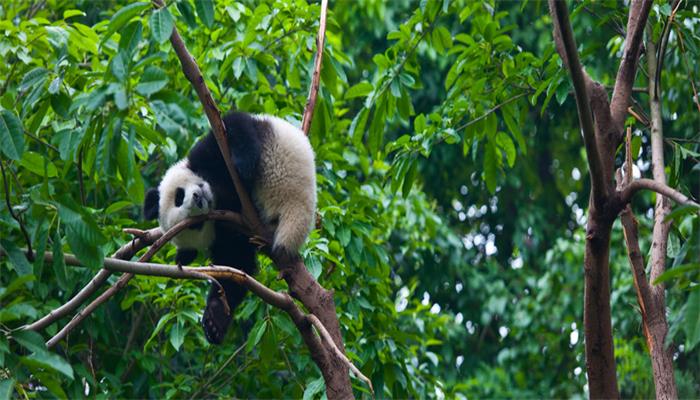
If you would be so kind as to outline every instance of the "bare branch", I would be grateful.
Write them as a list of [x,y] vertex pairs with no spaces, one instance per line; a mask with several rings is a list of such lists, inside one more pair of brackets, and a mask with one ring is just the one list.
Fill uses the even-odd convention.
[[[135,275],[127,273],[120,277],[114,285],[109,288],[74,316],[69,323],[47,342],[47,347],[52,347],[65,337],[88,316],[102,304],[108,300],[126,285]],[[139,262],[145,262],[151,259],[153,255],[178,233],[191,225],[202,222],[209,218],[208,214],[189,218],[180,222],[174,226],[155,241],[146,253],[139,258]],[[216,211],[209,214],[218,215],[222,219],[225,215],[230,215],[232,220],[238,220],[241,218],[236,213],[225,211]],[[93,280],[99,276],[104,278],[101,283],[109,277],[110,271],[103,269],[98,274]],[[97,290],[95,287],[90,294]],[[83,296],[83,301],[88,297]],[[77,302],[76,306],[82,304]]]
[[650,10],[652,4],[652,0],[633,0],[630,6],[627,27],[627,34],[623,54],[615,82],[615,88],[613,92],[610,109],[614,125],[619,135],[623,135],[624,122],[626,115],[626,111],[629,104],[632,89],[636,74],[636,69],[642,44],[643,34]]
[[[111,276],[111,271],[102,268],[73,298],[64,304],[48,313],[48,314],[35,322],[24,326],[23,329],[37,331],[43,329],[57,320],[69,314],[87,300],[92,294],[96,292],[103,283]],[[131,259],[137,252],[156,241],[163,234],[159,228],[155,228],[145,232],[149,233],[148,234],[131,241],[121,247],[118,251],[113,254],[113,258],[126,259]]]
[[319,319],[315,315],[311,314],[307,316],[307,317],[316,329],[322,339],[324,344],[340,359],[347,364],[348,368],[360,379],[364,381],[368,386],[372,395],[374,392],[370,378],[369,380],[349,359],[345,354],[338,349],[330,335]]
[[317,51],[314,64],[314,71],[312,77],[312,82],[310,87],[308,99],[305,108],[302,120],[302,125],[301,130],[308,136],[319,89],[320,75],[322,62],[326,25],[327,0],[322,0],[321,3],[319,30],[317,40]]
[[700,204],[695,202],[677,190],[659,182],[650,179],[642,178],[633,181],[625,188],[620,192],[620,198],[623,204],[629,203],[634,194],[643,189],[651,190],[669,198],[682,205],[691,205],[700,208]]
[[592,186],[593,197],[598,201],[607,194],[607,187],[604,183],[602,165],[596,141],[594,122],[588,95],[585,75],[580,64],[576,45],[570,24],[568,10],[565,1],[550,0],[549,4],[554,24],[555,38],[560,54],[567,64],[572,79],[581,128],[583,133]]

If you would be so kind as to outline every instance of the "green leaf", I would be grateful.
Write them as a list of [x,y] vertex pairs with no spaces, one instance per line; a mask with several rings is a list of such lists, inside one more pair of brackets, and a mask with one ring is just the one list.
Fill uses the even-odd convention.
[[182,322],[178,321],[178,322],[174,324],[170,331],[169,339],[171,344],[176,351],[178,351],[184,342],[185,334],[185,329]]
[[352,140],[356,147],[358,147],[361,145],[364,132],[369,113],[369,110],[366,108],[362,108],[358,114],[354,117],[352,121],[348,132],[352,139]]
[[136,2],[128,5],[122,8],[113,15],[109,22],[107,30],[103,36],[101,43],[104,44],[112,35],[123,27],[126,23],[146,9],[150,7],[150,2]]
[[70,10],[65,10],[63,13],[63,19],[65,20],[75,16],[84,16],[87,14],[86,13],[80,10],[74,9],[68,9]]
[[44,83],[47,79],[48,75],[48,70],[42,67],[38,67],[27,72],[24,76],[20,84],[19,89],[20,91],[24,91],[28,89]]
[[56,177],[58,173],[56,166],[44,156],[35,152],[25,151],[19,164],[31,172],[40,176],[51,177]]
[[565,79],[560,83],[556,89],[556,90],[555,96],[559,105],[563,104],[568,96],[571,86],[569,79]]
[[26,357],[21,358],[22,363],[31,367],[48,369],[62,374],[72,380],[73,378],[73,370],[70,364],[66,360],[59,356],[46,351],[38,352]]
[[28,261],[24,252],[13,243],[5,239],[0,239],[0,245],[5,251],[10,261],[18,275],[21,276],[32,274],[33,270],[32,266]]
[[255,326],[251,329],[251,333],[249,334],[248,339],[246,346],[246,351],[250,352],[258,343],[262,337],[267,327],[268,323],[266,319],[261,319],[256,322]]
[[685,275],[690,272],[694,271],[700,275],[700,263],[692,263],[678,266],[672,268],[667,270],[656,278],[653,283],[654,285],[668,281],[675,278],[678,278]]
[[3,154],[12,160],[18,160],[21,158],[24,151],[24,141],[22,124],[16,115],[11,110],[0,110],[0,145]]
[[110,70],[116,79],[120,82],[124,82],[128,76],[129,62],[129,57],[124,52],[120,50],[112,59],[110,63]]
[[145,70],[141,78],[140,83],[134,88],[137,92],[145,96],[148,96],[159,91],[167,85],[168,81],[168,77],[165,71],[155,66],[148,66]]
[[10,400],[12,396],[14,384],[15,383],[14,379],[7,379],[0,381],[0,400]]
[[364,81],[359,83],[358,83],[350,88],[348,90],[345,94],[345,99],[349,99],[359,97],[363,97],[369,94],[374,88],[372,84],[368,82]]
[[43,338],[39,333],[33,331],[25,330],[20,330],[12,334],[13,338],[16,342],[29,351],[35,353],[40,353],[48,351]]
[[489,139],[486,144],[484,159],[484,178],[487,188],[491,194],[494,194],[496,189],[497,183],[497,174],[498,164],[495,143]]
[[322,376],[314,380],[307,384],[303,394],[303,400],[311,400],[317,398],[316,396],[321,393],[325,390],[325,382]]
[[510,136],[503,132],[498,132],[496,137],[496,141],[499,147],[506,153],[506,157],[509,167],[513,167],[516,157],[516,151],[515,146]]
[[125,54],[132,55],[138,44],[142,38],[142,34],[143,26],[141,20],[135,20],[124,28],[120,38],[119,45],[119,49],[124,50]]
[[700,316],[700,290],[694,290],[692,291],[688,298],[685,309],[685,320],[684,329],[686,333],[686,343],[687,351],[691,351],[700,341],[700,318],[697,316]]
[[210,28],[214,25],[214,9],[212,0],[195,0],[195,7],[197,14],[206,27]]
[[69,110],[72,102],[70,97],[66,94],[62,92],[58,92],[50,97],[50,104],[55,113],[64,118],[67,118],[69,115]]
[[151,31],[153,37],[157,43],[162,44],[170,38],[174,27],[174,19],[166,7],[155,11],[150,17],[149,24]]
[[67,291],[70,287],[67,276],[66,265],[65,266],[64,254],[62,248],[62,242],[57,228],[53,235],[52,242],[53,262],[52,267],[58,286]]

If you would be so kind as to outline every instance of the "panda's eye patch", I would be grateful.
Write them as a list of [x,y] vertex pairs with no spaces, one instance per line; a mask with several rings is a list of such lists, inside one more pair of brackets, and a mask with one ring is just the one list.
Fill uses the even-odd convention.
[[179,187],[176,189],[175,198],[175,205],[176,207],[180,207],[183,203],[185,195],[185,192],[183,188]]

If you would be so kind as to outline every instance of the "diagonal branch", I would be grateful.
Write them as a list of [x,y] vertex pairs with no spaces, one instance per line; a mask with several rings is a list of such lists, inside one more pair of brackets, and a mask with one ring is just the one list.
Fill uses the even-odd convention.
[[606,195],[607,187],[604,183],[603,178],[604,177],[601,160],[597,145],[592,111],[590,106],[586,84],[586,78],[578,57],[577,48],[570,23],[566,2],[562,1],[550,0],[549,4],[554,24],[555,36],[557,47],[569,70],[573,84],[575,97],[588,160],[594,200],[598,201]]
[[314,64],[314,71],[312,76],[312,80],[307,101],[302,119],[302,125],[301,129],[308,137],[320,83],[320,76],[324,44],[326,25],[327,0],[322,0],[321,3],[319,29],[317,41],[317,51]]
[[682,205],[691,205],[700,208],[700,204],[697,203],[677,190],[668,186],[668,185],[650,179],[642,178],[633,181],[619,193],[621,201],[625,204],[629,203],[634,195],[639,191],[644,189],[653,191],[669,198]]
[[[176,27],[173,27],[170,41],[182,65],[183,73],[193,86],[203,106],[206,115],[211,125],[212,130],[241,203],[243,218],[253,231],[262,236],[264,232],[263,225],[256,212],[249,194],[245,189],[234,165],[233,156],[229,150],[225,127],[221,118],[220,112],[205,82],[200,69],[181,38]],[[157,9],[164,7],[163,0],[151,0]]]
[[633,0],[629,12],[627,27],[627,34],[621,62],[618,71],[613,92],[610,109],[614,125],[621,138],[623,132],[624,123],[626,116],[626,111],[629,105],[632,89],[636,74],[636,69],[642,44],[643,34],[652,4],[652,0]]

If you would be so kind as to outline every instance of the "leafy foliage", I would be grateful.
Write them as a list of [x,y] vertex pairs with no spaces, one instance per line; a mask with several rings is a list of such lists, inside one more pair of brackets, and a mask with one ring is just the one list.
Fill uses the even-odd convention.
[[[309,137],[316,153],[320,223],[303,250],[306,265],[323,286],[333,290],[348,357],[372,380],[379,398],[584,397],[586,392],[581,302],[587,174],[571,89],[552,44],[549,18],[541,3],[448,1],[394,2],[360,0],[330,5],[320,93]],[[152,227],[140,215],[144,191],[208,129],[208,124],[167,40],[176,25],[221,107],[276,114],[298,124],[305,104],[313,63],[320,5],[300,0],[235,1],[177,0],[156,11],[149,2],[48,1],[0,3],[0,94],[0,150],[9,202],[0,202],[1,247],[7,255],[0,260],[0,400],[15,395],[31,397],[323,397],[324,384],[293,324],[283,313],[249,296],[235,316],[236,327],[222,347],[208,346],[199,326],[206,288],[201,283],[139,277],[96,312],[55,349],[47,350],[43,342],[67,322],[66,318],[38,333],[15,329],[42,316],[72,297],[99,269],[103,258],[131,239],[121,229]],[[691,8],[679,10],[670,42],[663,72],[665,122],[673,125],[666,149],[670,184],[698,198],[699,113],[690,102],[689,76],[698,78],[697,51],[700,40],[696,15]],[[698,215],[681,208],[673,213],[668,272],[659,279],[669,285],[668,303],[681,397],[697,397],[700,331],[698,324]],[[624,397],[649,397],[653,383],[620,229],[615,227],[612,250],[615,345]],[[604,83],[615,79],[598,71],[612,71],[623,38],[615,30],[626,14],[617,3],[582,2],[572,16],[589,72]],[[649,247],[653,194],[636,199],[643,250]],[[644,174],[649,166],[649,132],[637,123],[638,166]],[[287,290],[267,261],[261,258],[260,280],[276,290]],[[20,225],[25,228],[36,253],[53,252],[53,263],[27,259],[22,252],[27,244]],[[656,40],[670,11],[655,5],[650,26]],[[74,253],[87,267],[68,267],[61,261],[64,253]],[[172,263],[175,248],[167,247],[154,261]],[[363,383],[353,380],[355,394],[368,396]],[[636,85],[648,84],[642,73]],[[642,105],[647,94],[635,94]]]

